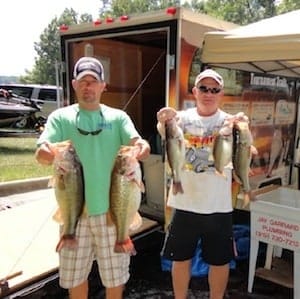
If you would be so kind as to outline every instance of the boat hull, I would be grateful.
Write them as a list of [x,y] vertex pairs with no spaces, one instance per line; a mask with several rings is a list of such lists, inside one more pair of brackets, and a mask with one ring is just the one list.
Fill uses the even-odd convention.
[[15,103],[9,102],[11,101],[0,100],[0,127],[13,126],[19,122],[26,123],[27,125],[27,120],[34,119],[35,117],[35,113],[39,111],[39,110],[34,107],[28,106],[21,104]]

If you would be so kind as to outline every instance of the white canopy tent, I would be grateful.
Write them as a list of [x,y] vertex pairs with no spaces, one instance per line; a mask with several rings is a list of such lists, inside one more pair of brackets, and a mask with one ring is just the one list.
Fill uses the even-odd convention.
[[201,57],[202,62],[210,65],[247,71],[265,73],[296,78],[300,77],[300,9],[290,12],[231,30],[223,32],[209,32],[205,34]]

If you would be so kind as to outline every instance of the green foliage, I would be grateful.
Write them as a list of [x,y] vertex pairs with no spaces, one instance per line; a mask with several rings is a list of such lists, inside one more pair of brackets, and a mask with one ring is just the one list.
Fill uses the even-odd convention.
[[142,0],[112,0],[110,5],[106,10],[102,10],[102,16],[106,16],[108,15],[115,16],[119,16],[127,14],[132,14],[158,10],[163,9],[167,7],[174,6],[180,6],[180,0],[146,0],[148,1]]
[[281,0],[277,8],[278,15],[279,14],[280,14],[288,12],[295,10],[300,9],[300,1],[298,0]]
[[190,4],[187,2],[185,2],[184,6],[193,10],[193,11],[202,12],[203,14],[204,10],[205,1],[191,0],[190,3]]
[[59,49],[59,37],[58,30],[60,25],[64,24],[69,25],[92,21],[92,16],[88,14],[84,14],[80,16],[72,9],[65,9],[61,16],[58,19],[56,16],[44,30],[40,36],[40,41],[34,44],[34,48],[38,56],[35,59],[35,64],[32,71],[26,71],[26,75],[20,78],[20,82],[25,83],[51,84],[56,85],[56,64],[59,60],[60,56]]
[[237,24],[244,25],[255,22],[262,19],[276,15],[276,8],[275,4],[276,0],[212,0],[208,1],[203,1],[203,6],[201,9],[201,11],[207,14],[215,17],[221,19],[232,22]]

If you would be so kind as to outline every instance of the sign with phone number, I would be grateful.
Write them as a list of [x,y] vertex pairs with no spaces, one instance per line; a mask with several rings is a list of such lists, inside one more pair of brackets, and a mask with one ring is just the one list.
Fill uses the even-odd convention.
[[257,239],[263,242],[275,245],[295,251],[300,251],[300,223],[295,222],[282,218],[282,219],[269,215],[252,212],[251,219],[251,236],[253,239]]

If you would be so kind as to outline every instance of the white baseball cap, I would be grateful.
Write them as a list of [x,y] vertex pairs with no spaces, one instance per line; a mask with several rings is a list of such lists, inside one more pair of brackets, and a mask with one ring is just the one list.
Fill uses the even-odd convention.
[[211,69],[207,69],[198,74],[195,80],[195,86],[197,86],[201,80],[203,80],[205,78],[210,78],[214,79],[223,89],[224,83],[223,79],[221,75],[215,71]]

